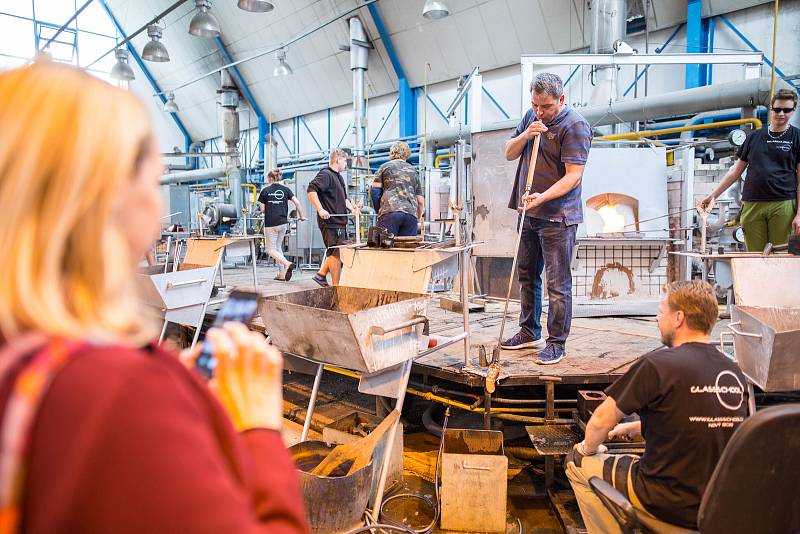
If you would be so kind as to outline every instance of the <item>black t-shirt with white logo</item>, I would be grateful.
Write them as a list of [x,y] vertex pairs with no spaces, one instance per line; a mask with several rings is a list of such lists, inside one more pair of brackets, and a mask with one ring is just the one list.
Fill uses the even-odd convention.
[[265,227],[272,227],[287,224],[288,220],[288,203],[294,196],[291,190],[287,187],[281,184],[273,183],[263,189],[258,196],[258,202],[265,204]]
[[748,164],[741,199],[748,201],[775,201],[796,199],[797,191],[797,167],[800,162],[800,130],[793,126],[778,134],[769,131],[766,126],[749,135],[737,152],[737,157]]
[[616,401],[618,409],[626,414],[639,413],[646,449],[642,458],[632,469],[634,491],[646,509],[661,520],[688,528],[695,528],[701,499],[711,475],[724,448],[736,428],[746,418],[747,406],[745,377],[736,364],[708,343],[686,343],[678,347],[658,350],[643,356],[633,364],[627,373],[606,389],[606,394]]

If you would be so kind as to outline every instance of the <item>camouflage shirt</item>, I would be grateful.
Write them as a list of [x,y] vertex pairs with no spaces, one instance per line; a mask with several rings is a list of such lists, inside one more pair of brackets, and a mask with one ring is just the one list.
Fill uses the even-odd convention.
[[416,196],[424,196],[416,168],[405,160],[395,159],[385,163],[379,168],[375,181],[382,184],[383,191],[380,203],[379,216],[387,213],[401,211],[416,217],[418,207]]

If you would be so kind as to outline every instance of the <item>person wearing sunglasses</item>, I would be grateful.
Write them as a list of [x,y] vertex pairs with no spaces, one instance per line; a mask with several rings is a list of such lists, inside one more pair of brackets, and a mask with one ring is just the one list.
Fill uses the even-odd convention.
[[800,178],[800,130],[789,123],[797,107],[798,94],[788,89],[780,89],[771,98],[771,119],[769,125],[751,133],[736,153],[738,159],[726,174],[713,192],[700,203],[704,209],[723,193],[747,171],[742,191],[742,204],[740,219],[748,251],[762,252],[768,243],[779,245],[787,243],[790,233],[800,234],[800,214],[798,210],[798,182]]

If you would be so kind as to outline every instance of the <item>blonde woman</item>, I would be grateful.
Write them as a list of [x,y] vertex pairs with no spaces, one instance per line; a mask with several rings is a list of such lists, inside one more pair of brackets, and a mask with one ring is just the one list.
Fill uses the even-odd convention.
[[0,427],[0,531],[37,533],[96,532],[307,532],[293,466],[277,431],[281,423],[281,356],[240,324],[208,332],[219,366],[210,390],[173,353],[148,344],[156,331],[144,321],[135,292],[135,267],[158,230],[161,208],[157,182],[162,169],[146,108],[132,95],[72,67],[42,62],[0,74],[0,212],[15,223],[0,225]]

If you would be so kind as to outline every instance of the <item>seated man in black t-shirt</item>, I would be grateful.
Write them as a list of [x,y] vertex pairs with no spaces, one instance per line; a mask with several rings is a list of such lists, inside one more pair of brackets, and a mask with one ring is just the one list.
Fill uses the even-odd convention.
[[[668,283],[659,306],[658,325],[665,348],[654,351],[639,358],[628,371],[606,390],[608,398],[596,409],[587,425],[584,441],[578,444],[565,461],[566,469],[589,534],[621,532],[617,524],[589,486],[588,479],[597,475],[611,484],[630,500],[643,523],[654,532],[682,532],[686,529],[696,529],[699,506],[708,481],[726,444],[747,413],[745,377],[734,362],[709,344],[709,335],[717,319],[718,305],[712,288],[707,282],[696,281]],[[642,435],[646,443],[643,457],[605,454],[604,441],[616,438],[628,439]],[[636,412],[640,417],[640,421],[618,424],[623,416]]]

